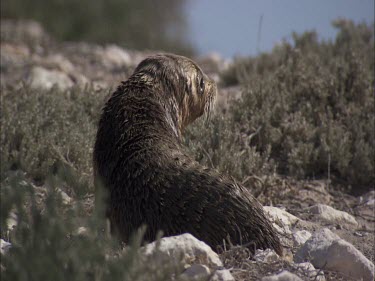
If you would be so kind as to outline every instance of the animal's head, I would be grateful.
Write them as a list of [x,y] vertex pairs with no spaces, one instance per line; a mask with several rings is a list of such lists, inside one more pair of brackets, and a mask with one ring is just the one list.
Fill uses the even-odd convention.
[[[215,82],[207,76],[195,62],[188,58],[181,56],[170,54],[162,54],[153,56],[147,58],[140,63],[135,70],[134,75],[141,74],[158,80],[153,83],[161,86],[162,91],[166,94],[173,95],[174,99],[177,103],[178,109],[179,129],[183,131],[185,127],[199,117],[205,114],[209,117],[211,111],[217,94],[217,87]],[[171,106],[176,106],[172,104]]]

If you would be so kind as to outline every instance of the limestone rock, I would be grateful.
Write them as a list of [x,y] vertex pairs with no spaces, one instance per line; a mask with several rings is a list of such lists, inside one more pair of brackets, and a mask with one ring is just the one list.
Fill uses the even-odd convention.
[[0,251],[2,255],[6,254],[12,246],[12,244],[2,239],[0,239]]
[[263,281],[302,281],[302,279],[298,277],[298,276],[285,270],[280,273],[276,275],[264,277],[260,280]]
[[359,204],[362,205],[366,205],[371,207],[375,207],[375,190],[371,190],[371,191],[367,193],[362,196],[359,197]]
[[84,236],[88,234],[89,231],[88,230],[86,227],[80,226],[82,227],[79,227],[76,231],[76,235]]
[[56,190],[59,195],[61,196],[62,202],[64,205],[68,205],[72,202],[72,198],[65,192],[62,190],[58,188],[57,190]]
[[326,228],[317,232],[316,231],[297,252],[294,259],[297,263],[310,260],[315,268],[323,268],[329,270],[336,271],[355,279],[362,280],[374,280],[374,264],[370,261],[359,251],[351,244],[349,243],[330,231],[330,230]]
[[275,262],[279,260],[279,256],[276,253],[276,252],[270,249],[263,250],[257,249],[253,257],[255,261],[265,263],[270,263]]
[[300,246],[304,244],[311,236],[312,235],[309,231],[303,230],[299,230],[301,231],[295,231],[292,233],[292,237],[294,246]]
[[155,255],[155,258],[165,259],[167,257],[170,259],[174,259],[176,260],[181,258],[187,263],[198,263],[206,265],[210,267],[221,267],[222,263],[219,257],[208,245],[201,241],[197,239],[189,233],[176,236],[167,237],[160,239],[158,246],[156,241],[144,246],[141,250],[144,254],[149,255]]
[[37,66],[33,67],[29,75],[28,80],[32,88],[39,89],[44,89],[48,90],[55,86],[61,90],[66,90],[70,88],[74,85],[72,80],[70,79],[68,75],[63,72],[56,70],[49,70],[42,67]]
[[288,225],[289,226],[299,221],[299,218],[279,208],[270,206],[264,206],[264,210],[266,211],[268,215],[270,215],[272,220],[277,221],[277,220],[281,221],[284,225]]
[[194,264],[185,270],[181,275],[182,278],[188,280],[200,280],[206,278],[211,274],[210,270],[207,266],[199,264]]
[[221,270],[217,270],[214,274],[210,280],[211,281],[235,281],[234,277],[232,275],[229,270],[225,269]]
[[279,208],[270,206],[264,206],[264,210],[268,215],[275,228],[279,231],[285,234],[291,234],[290,227],[299,221],[300,219],[293,215]]
[[315,269],[315,268],[312,264],[308,262],[306,262],[302,263],[296,264],[296,267],[299,272],[301,272],[301,275],[306,276],[308,276],[310,279],[318,281],[325,281],[325,279],[324,272],[320,270]]
[[9,216],[6,221],[8,230],[10,231],[12,230],[17,226],[18,222],[18,218],[17,214],[13,211],[12,210],[9,214]]
[[342,211],[337,210],[327,205],[322,204],[318,204],[308,208],[308,211],[313,214],[325,221],[334,224],[346,224],[354,226],[358,226],[358,224],[354,217],[347,213]]
[[110,46],[106,46],[101,54],[102,60],[104,65],[108,67],[118,67],[116,68],[123,67],[128,67],[132,65],[132,60],[128,52],[118,46],[114,45],[108,45]]

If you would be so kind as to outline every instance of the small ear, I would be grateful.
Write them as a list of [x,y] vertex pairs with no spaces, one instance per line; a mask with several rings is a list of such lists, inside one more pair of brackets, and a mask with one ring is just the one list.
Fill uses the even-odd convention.
[[161,63],[160,58],[156,57],[148,57],[139,63],[134,72],[135,73],[142,71],[147,72],[157,73],[158,72],[163,68],[163,64]]

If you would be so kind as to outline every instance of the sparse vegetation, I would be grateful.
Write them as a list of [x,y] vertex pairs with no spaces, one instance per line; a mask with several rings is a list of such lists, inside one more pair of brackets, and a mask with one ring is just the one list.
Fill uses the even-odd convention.
[[50,174],[56,174],[59,168],[63,167],[71,172],[73,178],[77,178],[79,182],[83,181],[90,182],[92,174],[92,149],[95,136],[96,121],[100,113],[104,98],[108,92],[104,91],[96,92],[91,89],[82,90],[76,89],[65,93],[55,89],[48,91],[33,90],[26,86],[16,90],[6,88],[2,88],[2,113],[1,150],[2,160],[1,171],[2,177],[10,170],[21,170],[27,172],[28,176],[38,183],[42,185]]
[[204,140],[204,143],[198,143],[192,150],[198,150],[197,156],[208,162],[205,151],[212,153],[211,159],[214,165],[242,179],[250,173],[257,174],[264,174],[264,167],[276,167],[279,174],[301,178],[328,178],[329,169],[331,178],[347,186],[351,185],[356,193],[374,186],[374,138],[374,45],[373,28],[364,24],[354,25],[351,21],[340,20],[333,23],[339,30],[336,40],[332,42],[319,42],[315,32],[307,32],[301,35],[293,34],[294,42],[276,46],[272,53],[253,58],[239,60],[222,77],[225,85],[238,84],[242,86],[242,99],[234,103],[223,122],[221,116],[215,118],[214,125],[207,129],[202,127],[192,129],[192,135],[203,134],[196,140]]
[[[181,266],[178,261],[164,261],[141,255],[139,251],[142,240],[142,231],[134,237],[131,243],[124,249],[117,241],[106,235],[104,218],[99,210],[88,217],[80,203],[69,205],[64,205],[61,196],[55,189],[62,183],[57,177],[48,183],[48,190],[43,204],[38,204],[35,188],[26,181],[21,173],[15,173],[5,181],[2,182],[1,195],[1,229],[3,238],[8,230],[7,222],[10,212],[16,213],[19,222],[15,230],[10,232],[9,238],[13,245],[9,253],[1,256],[1,264],[7,269],[0,274],[3,280],[141,280],[158,280],[163,281],[181,272]],[[84,221],[85,230],[80,232],[82,228],[82,221]]]

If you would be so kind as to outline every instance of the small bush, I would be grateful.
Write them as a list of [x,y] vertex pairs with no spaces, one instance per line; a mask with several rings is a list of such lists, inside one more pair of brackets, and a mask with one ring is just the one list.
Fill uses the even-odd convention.
[[[7,254],[1,256],[2,276],[5,280],[127,280],[170,280],[174,275],[176,280],[182,269],[178,261],[162,261],[141,255],[139,250],[142,242],[142,231],[134,236],[133,241],[123,250],[119,242],[105,234],[105,221],[100,211],[96,212],[90,217],[82,216],[82,206],[78,203],[67,206],[63,204],[58,192],[54,191],[57,186],[51,186],[46,198],[41,204],[37,204],[37,198],[34,187],[27,182],[20,173],[16,173],[2,182],[1,195],[1,223],[2,237],[5,237],[4,233],[8,232],[7,225],[7,219],[11,211],[16,213],[18,224],[14,230],[10,231],[9,237],[12,246]],[[76,230],[83,225],[87,228],[84,234],[78,234]],[[58,186],[62,181],[55,177],[55,182]]]
[[84,90],[76,89],[70,92],[59,92],[56,88],[49,91],[33,90],[27,87],[22,87],[18,90],[6,88],[2,89],[1,144],[1,161],[2,177],[7,170],[23,170],[36,182],[43,183],[49,174],[56,174],[59,168],[63,167],[80,180],[91,181],[92,173],[92,151],[96,130],[96,125],[106,92],[96,92],[90,89]]
[[250,140],[256,133],[256,128],[246,128],[246,130],[240,126],[237,126],[229,116],[223,116],[215,115],[212,119],[209,126],[202,120],[199,121],[188,130],[185,139],[185,143],[196,160],[207,167],[216,168],[225,173],[239,180],[244,180],[247,176],[255,174],[262,175],[272,175],[275,171],[275,166],[270,156],[270,147],[261,152],[257,151],[255,147],[250,145]]
[[[224,83],[239,83],[243,88],[242,99],[234,104],[229,114],[230,134],[245,132],[249,136],[255,132],[257,127],[262,129],[248,142],[260,155],[265,154],[276,163],[278,173],[302,178],[328,177],[328,170],[338,180],[356,188],[373,186],[375,177],[374,172],[374,126],[374,44],[373,27],[364,24],[354,25],[351,21],[340,20],[333,23],[339,30],[335,42],[318,42],[315,32],[308,32],[301,35],[293,34],[294,46],[286,42],[274,48],[274,52],[238,62],[227,72],[223,74]],[[241,142],[236,141],[231,152],[234,155],[241,150]],[[224,140],[226,132],[222,132],[220,138]],[[242,174],[238,170],[234,174]]]

